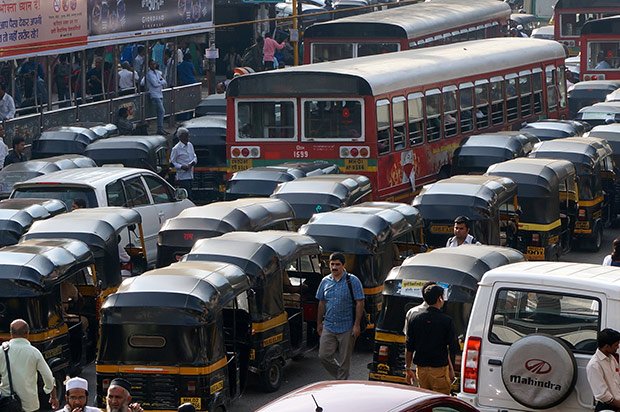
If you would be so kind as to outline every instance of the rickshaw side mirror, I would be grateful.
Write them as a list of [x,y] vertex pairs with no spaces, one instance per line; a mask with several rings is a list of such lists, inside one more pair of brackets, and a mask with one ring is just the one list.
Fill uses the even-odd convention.
[[132,232],[135,231],[136,227],[136,225],[135,224],[131,224],[127,226],[127,229]]
[[254,289],[253,288],[249,288],[251,289],[248,289],[246,293],[249,298],[253,298],[254,297],[256,293]]
[[188,194],[186,189],[182,188],[177,188],[175,194],[175,198],[178,200],[183,200],[188,198]]

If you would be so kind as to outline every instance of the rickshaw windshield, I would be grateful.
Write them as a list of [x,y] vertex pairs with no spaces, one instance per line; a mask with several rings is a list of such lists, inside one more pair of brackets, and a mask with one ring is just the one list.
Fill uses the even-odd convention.
[[16,319],[23,319],[28,322],[31,331],[40,331],[57,325],[60,320],[60,297],[57,295],[57,304],[53,304],[52,294],[33,297],[14,297],[10,298],[0,297],[0,332],[4,333],[8,333],[10,329],[10,323]]
[[579,196],[581,200],[592,200],[597,197],[598,197],[602,189],[601,179],[595,174],[587,174],[579,174],[578,183]]

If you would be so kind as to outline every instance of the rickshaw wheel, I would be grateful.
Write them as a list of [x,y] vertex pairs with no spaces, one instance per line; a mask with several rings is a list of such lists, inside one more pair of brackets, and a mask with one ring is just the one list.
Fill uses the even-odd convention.
[[281,385],[282,371],[282,365],[278,359],[272,359],[268,364],[267,368],[263,371],[260,372],[259,378],[260,384],[262,388],[265,392],[274,392],[278,390]]
[[593,238],[588,239],[584,239],[582,243],[585,249],[591,252],[595,252],[599,251],[602,245],[603,232],[602,225],[600,224],[595,227],[595,233]]

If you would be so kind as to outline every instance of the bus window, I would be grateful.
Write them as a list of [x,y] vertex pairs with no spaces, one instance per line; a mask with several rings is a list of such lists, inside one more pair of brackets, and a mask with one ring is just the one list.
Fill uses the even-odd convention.
[[484,80],[476,81],[475,88],[475,101],[474,101],[476,108],[475,117],[476,123],[476,127],[478,130],[483,129],[489,126],[489,114],[491,113],[490,109],[489,98],[489,86],[488,81]]
[[448,86],[443,89],[443,108],[444,132],[446,137],[454,136],[457,132],[458,116],[457,110],[456,95],[456,86]]
[[506,74],[505,87],[506,92],[507,114],[507,121],[510,122],[515,121],[518,117],[519,114],[518,107],[517,76],[517,75],[512,73],[507,75]]
[[620,41],[613,42],[607,41],[603,42],[599,41],[589,41],[587,51],[588,51],[587,62],[588,69],[601,70],[620,70],[620,57],[618,54],[618,50],[620,50]]
[[496,77],[491,79],[490,88],[491,99],[492,105],[492,111],[491,120],[493,125],[503,124],[503,121],[505,108],[505,104],[503,93],[503,81],[500,77]]
[[548,66],[545,70],[547,91],[548,107],[548,111],[555,111],[557,108],[557,100],[556,79],[556,69],[552,66]]
[[557,72],[558,74],[557,78],[558,82],[557,86],[559,93],[559,104],[560,108],[565,108],[567,104],[566,77],[565,79],[566,68],[562,65]]
[[385,154],[390,152],[391,143],[390,140],[390,117],[389,119],[390,104],[388,100],[379,100],[376,104],[377,137],[378,151],[379,155]]
[[295,105],[293,100],[280,101],[272,100],[270,101],[239,101],[237,105],[237,139],[292,139],[296,138],[295,125]]
[[401,150],[405,148],[406,144],[406,108],[405,110],[406,99],[401,96],[392,99],[392,111],[394,150]]
[[439,89],[434,89],[426,92],[426,126],[428,141],[433,141],[441,138],[441,118],[440,114],[441,102],[441,95]]
[[582,13],[568,13],[560,15],[560,24],[561,37],[579,37],[583,26],[587,21],[598,18],[598,16],[594,14]]
[[465,133],[473,130],[473,83],[466,83],[459,86],[460,117],[461,132]]
[[534,69],[532,77],[532,83],[534,102],[534,113],[539,114],[543,112],[542,104],[543,96],[543,92],[542,69]]
[[531,74],[528,72],[521,72],[519,78],[519,88],[521,111],[521,117],[527,117],[531,115],[531,100],[532,96],[531,83]]
[[302,140],[313,139],[332,139],[358,141],[363,137],[362,130],[362,101],[356,100],[306,100],[302,100],[303,108],[303,133]]
[[417,145],[423,143],[424,139],[423,110],[423,95],[420,93],[415,93],[408,96],[408,106],[409,128],[409,142],[410,146]]
[[400,50],[400,45],[397,43],[359,43],[357,46],[357,57],[381,54],[393,52],[396,52]]
[[349,43],[334,43],[330,44],[322,43],[314,43],[312,46],[312,63],[338,60],[352,58],[353,56],[353,44]]

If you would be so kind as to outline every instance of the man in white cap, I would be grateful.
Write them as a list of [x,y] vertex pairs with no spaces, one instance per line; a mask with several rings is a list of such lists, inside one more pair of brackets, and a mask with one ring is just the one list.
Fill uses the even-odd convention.
[[98,408],[86,406],[88,399],[88,384],[87,380],[79,377],[75,377],[66,381],[65,385],[66,389],[66,400],[67,404],[61,409],[56,412],[102,412]]

